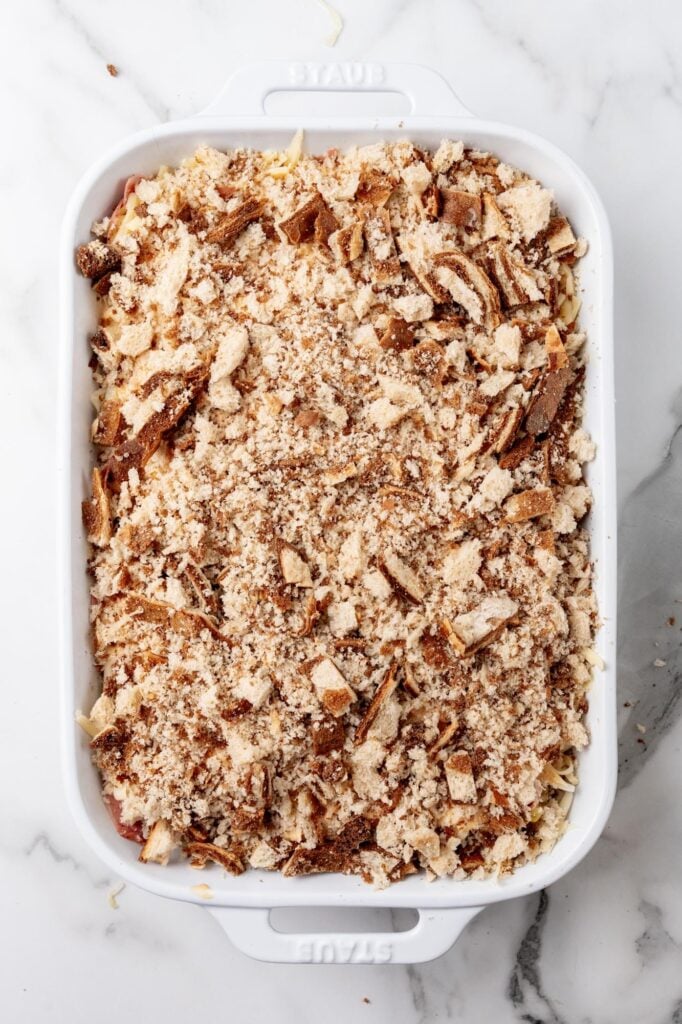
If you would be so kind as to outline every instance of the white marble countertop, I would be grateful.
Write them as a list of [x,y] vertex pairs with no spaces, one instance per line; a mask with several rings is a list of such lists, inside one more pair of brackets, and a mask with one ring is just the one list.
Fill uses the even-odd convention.
[[[682,817],[679,812],[682,585],[682,352],[677,305],[680,292],[682,193],[677,182],[682,162],[682,9],[676,0],[577,0],[565,5],[523,0],[337,0],[346,24],[333,51],[325,46],[330,19],[318,0],[259,0],[241,5],[213,0],[128,1],[31,0],[4,6],[0,18],[0,71],[4,140],[0,156],[0,357],[3,572],[4,713],[0,718],[0,868],[0,984],[4,1019],[12,1024],[146,1021],[182,1022],[190,1016],[239,1021],[427,1021],[657,1024],[682,1021]],[[528,127],[558,143],[583,166],[603,196],[612,223],[616,255],[616,339],[621,543],[620,582],[621,787],[604,837],[577,869],[543,894],[490,907],[477,916],[448,955],[424,967],[275,967],[250,961],[233,949],[210,914],[125,887],[114,910],[106,897],[117,881],[86,847],[66,810],[60,773],[57,723],[53,448],[56,382],[56,238],[64,205],[79,175],[111,142],[143,127],[194,112],[209,101],[233,67],[252,59],[282,57],[318,60],[410,60],[433,65],[450,79],[466,104],[478,114]],[[119,67],[118,78],[107,74],[108,61]]]

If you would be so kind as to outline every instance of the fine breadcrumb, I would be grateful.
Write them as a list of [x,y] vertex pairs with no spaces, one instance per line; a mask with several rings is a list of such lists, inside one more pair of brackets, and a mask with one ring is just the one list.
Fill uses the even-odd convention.
[[179,166],[128,181],[121,201],[76,256],[100,300],[100,326],[91,339],[96,415],[91,434],[98,453],[83,517],[91,548],[93,646],[103,691],[82,726],[88,733],[108,805],[120,834],[142,844],[141,860],[164,864],[180,850],[199,868],[211,862],[234,874],[253,868],[296,874],[341,870],[383,887],[423,868],[429,876],[480,877],[508,872],[551,848],[563,831],[576,780],[576,753],[589,741],[584,723],[597,617],[584,517],[592,499],[582,473],[595,448],[582,426],[584,339],[575,322],[581,302],[573,268],[585,248],[542,185],[494,157],[446,139],[434,154],[405,141],[306,156],[299,135],[286,153],[201,149]]

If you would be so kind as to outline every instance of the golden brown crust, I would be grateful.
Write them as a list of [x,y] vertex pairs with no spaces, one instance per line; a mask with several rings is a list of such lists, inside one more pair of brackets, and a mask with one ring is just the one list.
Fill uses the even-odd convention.
[[337,220],[319,192],[318,192],[294,212],[291,216],[280,222],[279,226],[292,244],[313,241],[326,244],[329,238],[339,227]]
[[111,517],[109,499],[102,482],[102,477],[99,469],[95,467],[92,472],[91,482],[92,486],[92,499],[82,502],[82,516],[88,541],[100,547],[108,544],[111,538]]
[[364,167],[360,174],[358,186],[355,193],[355,198],[359,203],[377,207],[385,206],[396,187],[396,182],[394,178],[375,169]]
[[363,223],[359,220],[338,229],[329,239],[329,243],[339,262],[344,266],[353,262],[362,254],[364,244]]
[[412,347],[414,340],[414,332],[403,318],[399,317],[390,317],[379,342],[383,349],[392,349],[396,351],[402,351]]
[[412,568],[392,552],[387,552],[378,563],[378,567],[396,594],[407,601],[417,605],[424,599],[424,586]]
[[524,304],[535,301],[540,301],[543,297],[532,270],[519,259],[513,256],[508,246],[501,241],[495,241],[489,247],[489,264],[491,273],[500,291],[506,308],[511,309]]
[[76,263],[79,270],[82,275],[96,282],[106,274],[116,271],[121,267],[121,256],[116,250],[99,240],[94,240],[78,247],[76,251]]
[[313,849],[297,848],[282,868],[282,873],[288,877],[299,875],[333,872],[348,873],[354,869],[359,849],[372,840],[376,823],[364,817],[358,816],[350,820],[334,838],[326,840]]
[[555,500],[551,488],[536,488],[515,494],[507,502],[505,506],[506,517],[508,522],[517,523],[551,513],[555,506]]
[[386,702],[390,699],[398,684],[397,667],[394,662],[389,669],[376,691],[361,720],[356,729],[354,742],[358,744],[363,743],[367,737],[370,730]]
[[476,323],[484,326],[489,329],[494,329],[501,322],[499,293],[486,273],[475,261],[459,251],[454,250],[437,254],[434,260],[437,280],[451,293],[454,300],[465,309],[471,319]]
[[558,411],[567,388],[571,379],[571,370],[567,365],[555,370],[550,369],[543,374],[535,388],[530,402],[525,420],[525,427],[528,433],[535,436],[546,433],[549,429]]
[[262,201],[253,197],[246,199],[235,209],[222,216],[212,228],[206,233],[206,241],[220,246],[225,249],[230,249],[247,226],[262,216],[264,209]]
[[192,865],[196,867],[204,867],[208,860],[217,864],[230,874],[239,875],[243,873],[245,869],[244,861],[236,851],[219,847],[212,843],[193,841],[186,844],[184,848],[191,861]]
[[441,211],[440,216],[443,221],[461,228],[470,229],[477,228],[481,222],[483,206],[481,196],[461,190],[447,188],[441,191]]
[[565,368],[569,365],[569,358],[562,341],[561,336],[555,325],[551,325],[547,331],[545,337],[545,347],[549,371],[554,373]]
[[183,377],[172,379],[172,390],[166,400],[162,409],[151,416],[136,436],[123,442],[114,449],[102,469],[102,477],[105,487],[118,490],[123,482],[127,479],[131,469],[139,470],[144,468],[163,440],[173,430],[206,385],[209,373],[208,367],[203,367]]

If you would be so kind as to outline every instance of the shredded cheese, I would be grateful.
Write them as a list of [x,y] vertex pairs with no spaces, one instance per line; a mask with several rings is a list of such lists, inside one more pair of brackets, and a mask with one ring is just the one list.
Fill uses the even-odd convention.
[[332,21],[332,28],[328,35],[325,37],[324,41],[327,46],[332,47],[335,45],[343,29],[344,25],[343,19],[337,10],[326,0],[318,0],[318,2],[328,13]]
[[190,890],[202,899],[206,900],[210,900],[214,898],[214,892],[206,883],[202,883],[190,887]]

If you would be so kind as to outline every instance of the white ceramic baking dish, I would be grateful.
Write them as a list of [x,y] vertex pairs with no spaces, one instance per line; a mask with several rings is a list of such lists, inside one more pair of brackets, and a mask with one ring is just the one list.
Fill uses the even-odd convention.
[[[61,384],[58,468],[60,484],[60,554],[62,720],[66,786],[72,810],[83,836],[118,877],[162,896],[201,903],[203,899],[191,889],[200,881],[210,883],[210,908],[238,948],[258,959],[287,962],[411,963],[431,959],[447,951],[465,925],[485,904],[533,893],[558,879],[583,858],[603,829],[612,804],[616,778],[615,691],[616,581],[615,447],[612,372],[612,254],[609,226],[601,203],[585,175],[556,147],[524,130],[476,119],[463,107],[440,75],[416,65],[342,64],[297,64],[274,62],[251,65],[234,74],[215,101],[198,117],[149,129],[117,145],[83,176],[66,211],[61,244]],[[204,142],[222,149],[244,144],[259,148],[285,148],[296,128],[304,127],[307,151],[404,137],[433,148],[444,137],[460,138],[528,171],[553,190],[561,207],[590,248],[581,263],[582,323],[589,336],[589,361],[586,382],[586,426],[598,443],[596,461],[588,469],[595,500],[590,522],[597,594],[603,623],[596,644],[607,668],[595,676],[589,710],[590,747],[580,756],[580,783],[571,811],[569,829],[551,853],[502,880],[428,881],[416,875],[385,891],[375,891],[357,878],[333,875],[290,878],[252,870],[235,879],[214,868],[201,876],[184,862],[164,867],[139,864],[137,846],[118,837],[102,802],[98,776],[91,763],[87,739],[73,721],[77,707],[88,711],[99,690],[89,644],[87,554],[79,506],[88,489],[91,452],[88,440],[92,412],[88,336],[96,326],[96,306],[89,284],[74,271],[74,247],[88,238],[91,223],[113,207],[129,174],[153,174],[161,164],[175,164]],[[268,915],[272,907],[415,907],[421,916],[411,931],[382,934],[286,934],[273,930]],[[321,91],[366,92],[364,116],[314,116],[316,94]],[[266,116],[264,101],[271,92],[304,90],[311,117]],[[378,90],[407,96],[412,111],[405,117],[372,117],[373,96]]]

